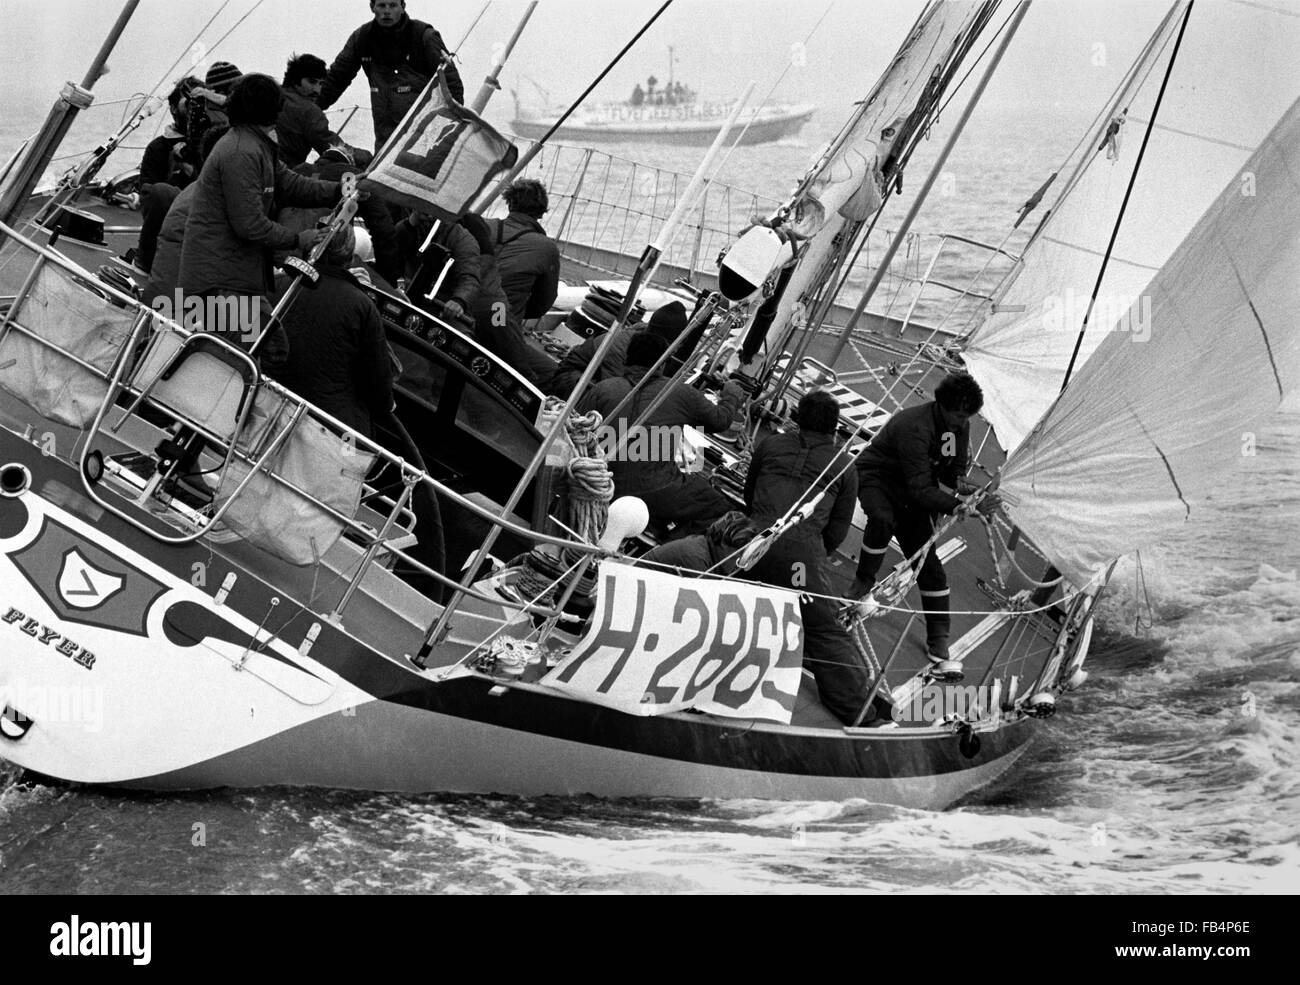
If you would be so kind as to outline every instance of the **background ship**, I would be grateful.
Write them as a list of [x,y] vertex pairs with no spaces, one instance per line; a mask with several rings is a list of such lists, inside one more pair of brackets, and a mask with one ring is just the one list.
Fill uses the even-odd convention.
[[[643,87],[639,82],[627,100],[587,104],[577,109],[556,132],[561,139],[579,142],[640,142],[686,146],[708,146],[718,134],[735,106],[735,100],[701,101],[695,91],[672,77],[672,47],[669,48],[669,80],[663,85],[651,74]],[[818,108],[812,104],[764,104],[742,115],[736,129],[739,144],[749,145],[773,142],[797,134]],[[531,111],[523,106],[515,92],[515,117],[509,126],[518,137],[535,140],[543,138],[561,118],[565,110]]]

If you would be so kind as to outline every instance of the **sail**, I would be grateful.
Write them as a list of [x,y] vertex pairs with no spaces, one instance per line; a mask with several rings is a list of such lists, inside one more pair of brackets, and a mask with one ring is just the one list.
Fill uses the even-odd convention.
[[1081,585],[1110,560],[1163,536],[1195,514],[1197,505],[1213,494],[1234,464],[1253,451],[1254,435],[1300,378],[1300,148],[1300,103],[1298,99],[1244,166],[1253,181],[1248,189],[1236,175],[1150,284],[1150,336],[1143,341],[1117,332],[1104,333],[1093,357],[1075,374],[1059,401],[1006,463],[1001,490],[1016,522],[1070,580]]
[[[1246,160],[1300,92],[1300,9],[1276,3],[1203,3],[1191,11],[1163,97],[1076,362],[1081,366],[1113,329],[1141,338],[1150,329],[1143,291],[1224,186],[1241,175]],[[1143,141],[1187,8],[1180,3],[1165,20],[1113,103],[1061,175],[1083,168],[1062,185],[1059,198],[1026,249],[1024,265],[983,324],[972,333],[963,354],[967,367],[986,391],[984,413],[1007,451],[1019,445],[1060,391]]]
[[911,114],[958,50],[959,43],[978,22],[988,4],[966,0],[955,2],[931,0],[845,133],[813,164],[814,179],[792,204],[790,228],[809,243],[784,293],[767,335],[769,346],[782,338],[799,305],[806,306],[826,278],[841,232],[850,221],[863,219],[881,205],[879,165],[886,159],[902,122]]

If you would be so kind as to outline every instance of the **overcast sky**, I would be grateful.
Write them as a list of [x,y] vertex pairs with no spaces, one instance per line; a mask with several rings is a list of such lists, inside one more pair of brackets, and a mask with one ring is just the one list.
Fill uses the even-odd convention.
[[[752,77],[764,95],[788,66],[775,101],[812,100],[831,110],[861,96],[877,77],[924,5],[916,0],[872,3],[856,0],[676,0],[611,76],[601,96],[619,99],[648,74],[667,78],[669,44],[676,50],[677,75],[709,98],[736,94]],[[1036,0],[986,99],[1002,106],[1093,103],[1109,91],[1168,5],[1156,0]],[[526,79],[536,80],[558,103],[571,100],[660,5],[646,0],[542,0],[502,79],[531,100],[540,94]],[[0,106],[8,114],[46,104],[63,79],[80,76],[122,4],[116,0],[0,0],[11,65],[0,81]],[[265,0],[216,52],[201,55],[232,60],[242,69],[279,75],[290,52],[315,52],[330,61],[352,30],[369,18],[368,0]],[[221,0],[143,0],[101,87],[102,99],[151,87],[221,5]],[[461,71],[476,90],[496,46],[504,42],[527,5],[519,0],[494,1],[460,50]],[[484,5],[476,0],[410,0],[408,11],[438,27],[449,45],[458,44]],[[255,5],[256,0],[231,0],[205,36],[209,45]],[[492,106],[489,116],[498,118],[509,111],[508,93]],[[792,45],[806,43],[806,58],[791,58]],[[363,102],[367,93],[358,83],[348,99]],[[17,66],[11,59],[14,51],[28,53]],[[1008,1],[998,13],[999,22],[1013,7]]]

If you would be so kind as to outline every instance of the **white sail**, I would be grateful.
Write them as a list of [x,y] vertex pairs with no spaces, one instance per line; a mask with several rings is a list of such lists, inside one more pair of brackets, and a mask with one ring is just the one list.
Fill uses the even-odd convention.
[[[1131,307],[1225,184],[1239,176],[1246,160],[1300,92],[1300,7],[1261,3],[1198,3],[1191,12],[1165,92],[1076,363],[1076,371],[1114,329],[1140,339],[1148,330],[1146,302]],[[1060,391],[1098,275],[1186,10],[1181,4],[1164,23],[1144,62],[1080,151],[1087,162],[1077,180],[1061,187],[1059,199],[1027,248],[1024,267],[965,346],[964,360],[986,393],[984,413],[1007,451],[1019,445]],[[1113,118],[1128,107],[1114,148],[1103,137]]]
[[1150,338],[1140,344],[1117,332],[1105,333],[1093,357],[1077,371],[1059,401],[1006,463],[1001,489],[1016,522],[1072,581],[1080,585],[1112,559],[1159,538],[1192,516],[1198,504],[1217,490],[1227,472],[1253,449],[1253,434],[1300,381],[1300,122],[1299,99],[1246,163],[1249,186],[1235,176],[1148,287],[1151,306]]
[[[790,226],[810,242],[782,298],[766,339],[770,346],[782,338],[799,305],[807,305],[827,276],[826,266],[833,257],[837,238],[851,217],[861,219],[880,207],[876,170],[891,148],[883,143],[881,133],[913,112],[936,74],[953,58],[958,41],[972,28],[984,4],[975,0],[931,0],[887,69],[879,79],[847,134],[828,161],[818,160],[814,166],[821,172],[805,193],[794,201]],[[770,358],[780,354],[770,350]]]

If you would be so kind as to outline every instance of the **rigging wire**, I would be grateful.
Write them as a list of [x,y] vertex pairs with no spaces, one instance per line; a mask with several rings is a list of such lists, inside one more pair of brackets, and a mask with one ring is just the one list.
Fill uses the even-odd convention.
[[[1137,180],[1148,144],[1170,79],[1177,60],[1179,49],[1195,2],[1189,2],[1151,114],[1118,214],[1112,230],[1078,335],[1062,382],[1061,393],[1065,391],[1071,377],[1106,270],[1126,212],[1130,197]],[[1055,403],[1044,416],[1044,422],[1054,409]]]
[[[733,151],[739,146],[745,135],[756,120],[758,111],[766,106],[789,72],[794,62],[791,58],[761,101],[757,105],[749,120],[745,125],[728,150],[715,170],[715,176],[721,174]],[[800,44],[806,47],[834,6],[834,0],[831,1]]]
[[547,142],[617,65],[668,8],[674,0],[665,0],[655,12],[576,99],[568,106],[548,129],[516,163],[487,196],[475,203],[473,210],[481,214],[493,203],[540,152]]

